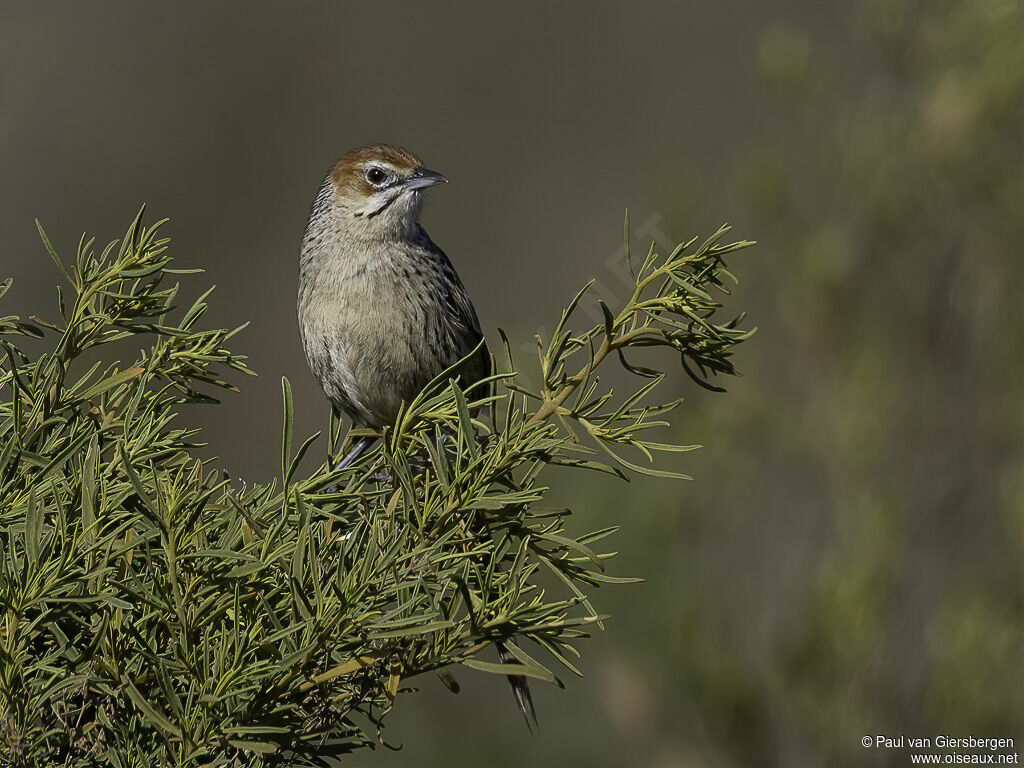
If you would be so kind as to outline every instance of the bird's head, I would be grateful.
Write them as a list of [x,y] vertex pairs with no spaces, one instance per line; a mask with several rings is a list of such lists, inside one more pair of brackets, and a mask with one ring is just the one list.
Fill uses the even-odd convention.
[[440,173],[425,168],[417,157],[407,150],[393,145],[377,144],[353,149],[336,162],[329,175],[333,188],[333,200],[344,216],[350,217],[349,228],[377,237],[403,236],[410,232],[417,222],[422,205],[422,192],[427,188],[448,180]]

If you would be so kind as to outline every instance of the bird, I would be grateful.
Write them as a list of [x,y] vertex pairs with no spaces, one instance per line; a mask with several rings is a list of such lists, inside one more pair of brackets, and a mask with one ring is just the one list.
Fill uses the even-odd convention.
[[355,148],[340,158],[327,173],[314,199],[301,247],[298,308],[300,334],[309,367],[334,408],[359,425],[379,429],[394,423],[402,402],[409,403],[430,380],[477,349],[477,353],[456,372],[464,389],[490,374],[490,360],[472,301],[450,261],[419,223],[425,189],[448,181],[441,173],[428,169],[408,150],[383,143]]
[[[334,409],[357,425],[379,430],[394,423],[403,403],[408,403],[439,374],[458,364],[452,375],[465,390],[491,374],[491,360],[472,300],[449,259],[419,222],[425,190],[449,180],[442,174],[427,167],[408,149],[388,144],[372,144],[351,149],[331,166],[315,195],[301,245],[299,265],[298,316],[301,339],[309,367]],[[525,677],[508,675],[516,702],[532,731],[537,719]],[[362,437],[336,468],[346,468],[373,443],[374,437]],[[503,663],[515,663],[515,658],[504,642],[496,644]]]

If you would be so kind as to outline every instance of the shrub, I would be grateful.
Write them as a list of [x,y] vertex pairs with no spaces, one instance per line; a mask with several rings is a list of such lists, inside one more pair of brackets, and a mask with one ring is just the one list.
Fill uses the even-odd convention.
[[[235,388],[224,377],[250,371],[226,346],[236,331],[201,329],[208,291],[182,313],[176,309],[180,288],[159,225],[143,226],[141,212],[124,238],[95,255],[92,241],[81,241],[74,264],[65,266],[41,230],[45,246],[71,288],[58,291],[59,321],[0,317],[0,607],[0,758],[15,766],[317,765],[377,740],[383,720],[406,681],[432,671],[456,691],[456,669],[521,675],[560,685],[555,668],[577,674],[578,641],[602,620],[589,595],[601,583],[629,581],[606,573],[608,528],[581,534],[567,529],[568,510],[544,506],[543,472],[556,465],[609,473],[672,476],[648,463],[655,452],[688,449],[647,438],[679,404],[655,397],[665,375],[628,359],[643,347],[665,347],[697,382],[734,372],[729,355],[751,333],[718,318],[727,270],[722,257],[751,243],[720,244],[725,228],[697,247],[693,240],[664,257],[651,250],[635,271],[635,290],[617,313],[601,302],[603,323],[581,331],[570,328],[590,286],[573,298],[549,340],[539,343],[540,388],[524,385],[503,335],[507,371],[464,393],[443,375],[406,408],[375,449],[344,470],[332,471],[347,442],[365,433],[330,422],[325,463],[307,477],[299,469],[317,434],[293,447],[291,386],[282,380],[284,422],[280,477],[267,484],[240,484],[195,455],[197,431],[178,423],[182,404],[215,401],[210,391]],[[613,360],[636,377],[623,394],[601,385],[596,373]],[[503,642],[518,660],[513,665],[485,661],[483,651]],[[132,365],[106,361],[133,342],[143,345]],[[26,335],[42,342],[16,345]]]

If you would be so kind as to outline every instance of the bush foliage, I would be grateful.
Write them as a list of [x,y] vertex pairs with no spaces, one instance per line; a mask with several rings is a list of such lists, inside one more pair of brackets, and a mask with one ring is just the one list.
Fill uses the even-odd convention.
[[[665,348],[697,382],[734,372],[729,355],[751,333],[719,318],[729,276],[723,257],[751,243],[721,244],[725,228],[699,246],[694,240],[663,256],[652,250],[634,265],[635,291],[617,312],[600,303],[604,322],[580,331],[572,327],[589,285],[572,300],[551,338],[537,343],[541,386],[534,391],[517,378],[510,345],[503,337],[506,371],[464,393],[443,375],[406,408],[375,449],[342,471],[331,470],[349,442],[363,434],[332,419],[323,464],[306,476],[301,463],[319,434],[293,445],[291,386],[282,380],[284,422],[280,477],[266,484],[239,483],[196,454],[197,430],[180,424],[181,405],[215,401],[210,392],[234,388],[227,377],[250,371],[226,346],[236,330],[203,330],[206,293],[181,312],[178,280],[159,226],[143,226],[141,212],[124,238],[99,252],[83,238],[73,264],[66,266],[43,235],[44,244],[68,284],[58,291],[59,320],[0,318],[0,761],[18,766],[321,765],[380,739],[379,730],[398,693],[415,676],[434,672],[456,691],[459,668],[499,674],[516,673],[558,685],[565,671],[577,674],[578,643],[602,619],[589,596],[602,583],[629,581],[606,573],[608,528],[580,534],[568,528],[569,511],[544,505],[543,473],[554,465],[611,473],[674,476],[650,463],[655,453],[689,448],[648,438],[680,403],[656,397],[665,375],[631,358],[645,347]],[[597,372],[610,361],[636,375],[620,393],[602,385]],[[506,643],[519,663],[492,663],[485,652],[496,643]],[[111,361],[115,354],[141,347],[131,365]]]

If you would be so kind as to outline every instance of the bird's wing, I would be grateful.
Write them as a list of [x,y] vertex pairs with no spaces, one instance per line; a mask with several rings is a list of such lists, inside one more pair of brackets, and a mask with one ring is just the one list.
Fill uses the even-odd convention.
[[481,344],[484,338],[478,317],[469,295],[445,252],[431,240],[421,227],[418,234],[421,246],[426,249],[437,262],[443,274],[444,295],[443,300],[449,327],[453,334],[460,357],[468,354],[475,348],[480,347],[472,368],[466,372],[471,384],[492,374],[490,356],[485,344]]

